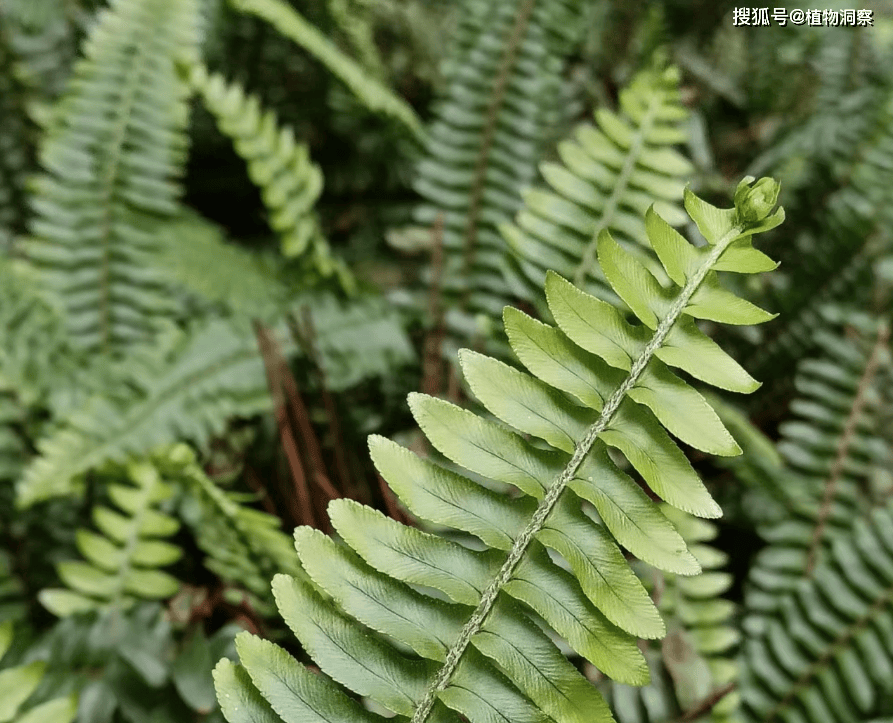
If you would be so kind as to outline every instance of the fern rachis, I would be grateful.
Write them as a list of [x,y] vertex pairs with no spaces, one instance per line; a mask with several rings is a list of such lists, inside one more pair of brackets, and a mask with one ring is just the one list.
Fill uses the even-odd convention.
[[[337,499],[328,509],[345,548],[309,527],[296,530],[296,549],[310,580],[275,577],[274,590],[282,616],[326,674],[414,722],[456,720],[456,712],[475,722],[494,720],[611,720],[606,704],[510,598],[526,604],[606,673],[627,683],[645,683],[644,663],[633,637],[657,638],[665,634],[661,617],[611,537],[665,569],[691,576],[701,569],[674,528],[630,478],[612,464],[605,445],[618,447],[658,495],[674,506],[703,517],[717,517],[721,512],[683,455],[657,422],[689,412],[703,424],[680,428],[695,445],[716,454],[737,454],[737,445],[701,396],[665,368],[666,362],[725,387],[750,392],[756,383],[694,327],[693,316],[734,323],[755,323],[772,317],[721,289],[714,270],[758,272],[775,265],[749,244],[751,235],[774,227],[784,218],[781,210],[770,216],[778,186],[766,178],[753,187],[743,181],[736,195],[736,209],[721,211],[686,193],[685,206],[708,240],[708,247],[694,248],[652,210],[646,219],[650,241],[679,291],[667,291],[605,232],[600,238],[599,259],[608,281],[643,323],[632,327],[615,307],[583,293],[556,275],[547,278],[547,296],[561,332],[508,308],[504,315],[510,343],[533,376],[468,350],[460,356],[468,384],[487,409],[512,428],[548,442],[552,451],[529,445],[520,435],[425,394],[410,397],[412,412],[435,447],[454,462],[484,477],[513,484],[529,498],[510,501],[464,476],[432,463],[381,437],[370,437],[370,452],[378,470],[412,513],[423,519],[472,534],[491,550],[479,553],[417,529],[404,527],[356,503]],[[225,661],[217,668],[217,686],[224,712],[233,723],[264,718],[267,702],[289,720],[355,720],[361,713],[324,677],[316,676],[266,644],[242,635],[237,643],[245,672]],[[386,634],[416,651],[424,660],[412,661],[363,629]],[[595,504],[605,525],[588,517],[579,506],[581,497]],[[439,589],[452,603],[423,594],[410,585]],[[546,547],[564,557],[570,572],[550,559]]]
[[[652,336],[633,363],[627,377],[606,402],[598,418],[587,430],[581,441],[575,446],[572,457],[565,468],[551,484],[528,525],[516,539],[504,563],[483,594],[477,607],[463,628],[458,640],[450,650],[445,662],[412,717],[412,723],[424,723],[430,712],[437,692],[444,689],[451,679],[462,655],[494,605],[498,594],[512,577],[516,568],[534,537],[540,531],[569,483],[574,477],[599,436],[609,425],[624,399],[633,388],[659,349],[663,347],[670,333],[706,277],[729,247],[731,243],[746,233],[746,225],[735,225],[718,239],[696,272],[690,276],[665,317],[659,322]],[[720,516],[721,510],[714,503],[707,505],[708,516]],[[674,500],[675,504],[687,504],[682,500]]]

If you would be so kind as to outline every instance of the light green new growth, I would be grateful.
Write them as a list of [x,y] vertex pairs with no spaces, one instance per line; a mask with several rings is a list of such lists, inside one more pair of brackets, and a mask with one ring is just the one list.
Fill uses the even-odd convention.
[[162,480],[157,468],[150,460],[129,463],[125,469],[128,482],[109,484],[108,493],[112,506],[101,504],[93,508],[93,521],[99,531],[79,529],[76,538],[78,549],[87,561],[62,561],[57,566],[58,574],[69,589],[43,589],[39,595],[41,604],[60,617],[108,607],[127,608],[139,599],[162,599],[173,596],[179,588],[179,581],[158,568],[174,563],[183,555],[181,549],[165,539],[174,535],[180,527],[178,521],[157,508],[174,494],[171,486]]
[[[460,354],[465,376],[476,397],[506,427],[424,394],[409,397],[413,413],[435,450],[476,475],[513,486],[523,495],[515,500],[379,437],[370,437],[370,452],[379,472],[410,511],[419,518],[477,536],[487,549],[481,553],[396,522],[353,502],[338,500],[329,505],[330,518],[344,546],[307,527],[296,529],[296,549],[310,581],[277,576],[273,585],[281,614],[325,674],[414,723],[494,720],[596,722],[613,720],[606,703],[524,612],[526,606],[606,675],[624,684],[647,683],[647,669],[635,638],[662,638],[666,629],[656,608],[617,544],[663,570],[688,576],[701,568],[661,509],[611,459],[607,447],[616,448],[666,503],[700,517],[719,517],[721,511],[663,426],[709,454],[734,455],[741,451],[704,398],[668,368],[675,367],[716,386],[746,392],[758,385],[694,325],[695,317],[736,324],[759,323],[773,317],[720,287],[716,270],[752,273],[773,269],[776,264],[751,246],[751,236],[779,225],[784,211],[771,213],[779,188],[767,178],[751,187],[751,177],[740,183],[734,209],[720,210],[685,192],[685,208],[709,243],[694,247],[650,208],[646,218],[647,237],[676,289],[667,290],[605,231],[600,235],[598,257],[606,279],[642,324],[633,326],[618,309],[579,290],[554,273],[546,278],[546,292],[557,329],[507,307],[504,317],[509,342],[529,374],[467,349]],[[351,703],[326,676],[315,676],[276,648],[242,635],[238,642],[242,668],[223,661],[216,671],[218,695],[229,723],[264,720],[274,711],[293,721],[383,720]],[[414,650],[423,660],[405,658],[385,640],[393,639]],[[595,505],[600,522],[584,513],[583,499]],[[438,589],[447,600],[421,593],[418,587]],[[540,438],[549,448],[532,445],[522,435]],[[568,567],[557,565],[547,550],[562,556]],[[697,418],[697,424],[677,423],[681,417]]]

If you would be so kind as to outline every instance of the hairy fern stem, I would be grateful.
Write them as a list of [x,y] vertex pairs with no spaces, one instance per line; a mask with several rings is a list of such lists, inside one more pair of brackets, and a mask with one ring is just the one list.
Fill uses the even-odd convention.
[[552,483],[527,526],[516,539],[504,563],[484,592],[478,605],[464,626],[457,640],[448,651],[443,665],[428,687],[413,714],[411,723],[425,723],[435,702],[437,693],[446,688],[473,636],[479,632],[505,584],[510,580],[535,535],[541,531],[563,492],[578,470],[600,434],[607,428],[625,397],[635,385],[658,349],[662,347],[673,327],[707,275],[732,241],[745,230],[736,225],[718,241],[699,269],[686,283],[664,319],[660,321],[652,337],[632,365],[628,376],[606,402],[599,416],[576,446],[573,455],[565,468]]

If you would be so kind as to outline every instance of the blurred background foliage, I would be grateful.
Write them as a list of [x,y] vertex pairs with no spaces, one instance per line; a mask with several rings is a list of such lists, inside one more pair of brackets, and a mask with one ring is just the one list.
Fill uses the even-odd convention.
[[[653,682],[643,690],[612,684],[593,668],[585,672],[604,689],[620,723],[687,721],[879,721],[893,717],[893,393],[890,334],[893,303],[893,3],[869,2],[874,25],[859,27],[735,27],[732,3],[665,0],[112,0],[0,0],[0,722],[173,723],[222,720],[210,678],[214,661],[235,654],[231,638],[245,628],[303,654],[275,614],[269,583],[275,572],[297,572],[289,531],[299,523],[330,531],[325,506],[336,497],[351,497],[410,523],[370,464],[363,439],[372,432],[403,439],[424,454],[404,399],[414,389],[472,404],[454,365],[458,346],[505,354],[496,316],[507,302],[542,315],[541,280],[546,267],[579,274],[593,293],[604,286],[586,270],[587,240],[606,227],[633,246],[642,238],[632,217],[653,202],[678,205],[683,185],[723,207],[743,174],[780,178],[787,221],[763,246],[782,267],[736,290],[781,316],[756,330],[706,329],[764,385],[746,406],[732,396],[716,400],[746,454],[719,462],[687,450],[727,515],[714,526],[674,519],[708,571],[697,579],[666,579],[643,563],[639,570],[669,621],[667,641],[645,644]],[[610,179],[587,178],[581,154],[594,116],[635,129],[653,97],[679,118],[671,137],[639,136],[647,148],[674,147],[683,160],[676,174],[632,190],[622,168]],[[639,147],[620,138],[614,151],[634,164]],[[809,634],[795,630],[798,619],[812,620]]]

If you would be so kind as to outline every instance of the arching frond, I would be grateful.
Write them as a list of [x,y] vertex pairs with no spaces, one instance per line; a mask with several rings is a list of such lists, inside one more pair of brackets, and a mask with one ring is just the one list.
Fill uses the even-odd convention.
[[[706,452],[731,456],[741,451],[702,396],[669,369],[674,366],[716,386],[747,392],[758,384],[695,327],[695,317],[740,324],[762,322],[772,317],[720,288],[717,270],[751,273],[773,268],[775,264],[751,245],[751,236],[779,225],[784,211],[772,213],[779,189],[771,179],[739,184],[735,209],[717,209],[687,192],[684,205],[707,239],[705,247],[691,245],[651,208],[646,219],[647,234],[674,286],[667,290],[605,230],[599,241],[598,259],[610,284],[642,323],[634,327],[618,309],[580,290],[556,274],[547,276],[546,292],[557,329],[508,307],[503,316],[510,344],[529,373],[465,349],[460,355],[467,383],[480,401],[504,426],[429,395],[410,395],[410,408],[433,447],[470,475],[437,465],[382,437],[370,437],[372,461],[411,513],[423,520],[477,537],[477,550],[420,529],[404,526],[363,505],[342,498],[329,504],[329,516],[344,545],[306,526],[295,530],[297,553],[310,581],[279,575],[273,581],[279,611],[325,675],[315,675],[277,647],[246,634],[237,639],[241,668],[223,660],[215,672],[219,700],[228,721],[276,720],[274,712],[296,721],[381,721],[341,692],[335,681],[410,721],[538,721],[546,719],[594,723],[613,720],[606,703],[525,611],[529,608],[601,672],[622,683],[643,684],[648,672],[635,638],[662,638],[666,627],[651,598],[624,558],[620,546],[663,571],[694,575],[702,568],[668,518],[610,455],[622,454],[658,497],[675,507],[700,517],[718,517],[722,512],[665,429]],[[478,475],[515,487],[517,496],[502,495],[473,480]],[[583,500],[595,506],[600,522],[584,512]]]
[[313,208],[322,190],[323,180],[321,170],[310,161],[307,146],[297,142],[291,129],[279,127],[272,111],[262,111],[257,98],[245,94],[239,85],[227,83],[221,76],[208,73],[204,66],[196,65],[191,69],[191,83],[218,122],[221,131],[233,139],[236,151],[247,161],[250,178],[261,189],[262,197],[269,213],[269,223],[282,240],[282,253],[288,257],[308,255],[314,268],[324,276],[336,275],[344,286],[351,289],[355,283],[345,264],[332,256],[330,248],[322,234]]
[[168,218],[176,211],[177,185],[186,144],[186,87],[177,74],[175,62],[180,56],[195,54],[197,41],[197,3],[193,0],[116,0],[99,18],[84,46],[84,52],[40,151],[40,161],[47,172],[38,179],[33,199],[35,215],[25,252],[40,271],[46,290],[60,303],[73,343],[92,352],[115,353],[155,332],[159,317],[172,310],[162,277],[149,271],[146,259],[155,251],[154,233],[158,220]]
[[761,527],[760,532],[770,544],[758,554],[750,570],[746,600],[748,611],[746,623],[748,634],[762,633],[775,617],[780,600],[796,587],[798,580],[811,577],[837,537],[850,534],[853,521],[878,503],[878,490],[871,488],[876,470],[893,468],[893,453],[884,437],[881,422],[884,372],[892,366],[889,326],[848,309],[839,315],[847,327],[836,334],[818,332],[816,341],[825,352],[818,358],[801,361],[795,381],[798,396],[791,405],[792,419],[782,424],[779,448],[789,466],[778,474],[778,484],[788,499],[788,514],[779,522]]
[[179,589],[179,582],[168,573],[160,569],[177,561],[182,555],[182,550],[166,539],[172,537],[180,527],[178,521],[161,510],[161,505],[169,501],[173,493],[173,487],[164,481],[152,460],[130,462],[125,468],[113,470],[114,480],[105,487],[110,504],[99,504],[93,508],[93,520],[96,530],[82,529],[77,531],[76,544],[84,559],[59,562],[56,567],[65,588],[44,589],[39,593],[40,601],[48,610],[61,617],[109,607],[125,610],[139,600],[154,600],[172,597]]
[[39,454],[26,470],[18,485],[18,501],[23,507],[53,496],[71,494],[79,489],[78,478],[108,461],[122,462],[131,455],[147,454],[159,446],[187,439],[201,448],[235,416],[250,416],[271,407],[262,364],[253,335],[247,327],[218,319],[209,321],[188,334],[176,334],[158,349],[142,349],[140,355],[134,354],[115,374],[129,381],[130,389],[112,389],[92,396],[80,407],[69,411],[61,424],[37,442]]

